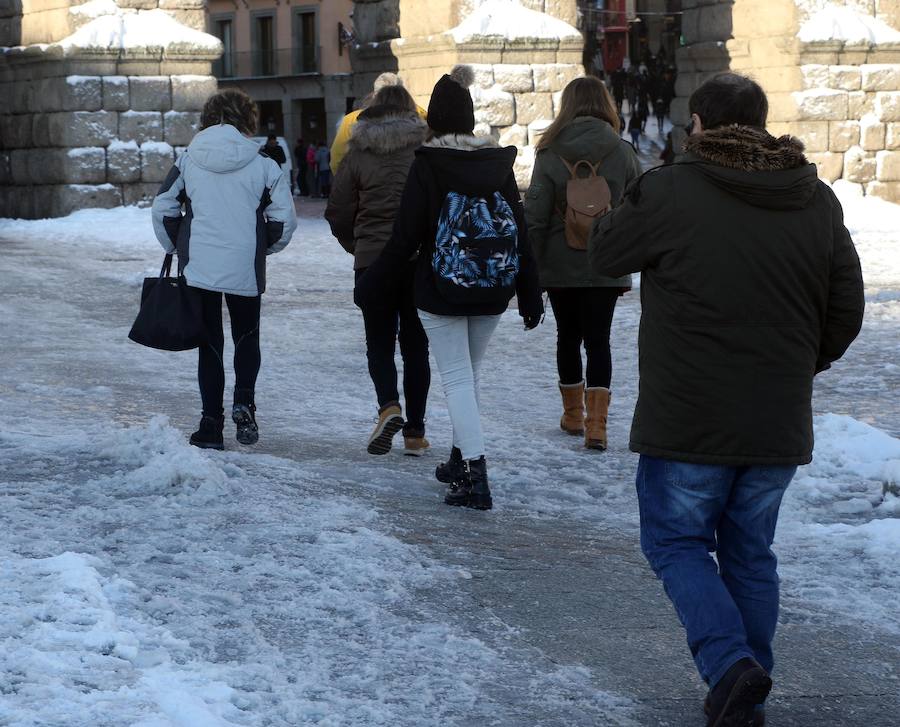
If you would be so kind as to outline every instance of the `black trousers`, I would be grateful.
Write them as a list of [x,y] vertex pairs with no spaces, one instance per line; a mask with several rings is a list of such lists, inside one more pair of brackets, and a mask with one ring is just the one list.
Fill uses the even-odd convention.
[[[375,389],[379,407],[399,401],[398,376],[395,360],[396,344],[398,340],[403,364],[403,384],[405,403],[406,433],[424,432],[424,420],[431,379],[428,342],[414,303],[413,286],[414,263],[412,263],[392,289],[384,290],[378,305],[362,308],[365,330],[369,373]],[[366,270],[362,269],[356,271],[356,281]]]
[[[610,346],[610,332],[615,306],[620,293],[620,288],[555,288],[548,291],[558,330],[557,349],[557,361],[560,384],[576,384],[585,379],[588,387],[610,387],[612,370]],[[583,343],[587,358],[586,378],[583,373],[581,350]]]
[[[199,349],[198,377],[204,415],[217,417],[223,415],[223,402],[225,381],[224,364],[224,339],[222,309],[222,293],[193,288],[201,300],[202,319],[209,341]],[[254,391],[261,362],[259,335],[261,296],[252,297],[224,294],[231,321],[231,329],[234,347],[235,390]]]

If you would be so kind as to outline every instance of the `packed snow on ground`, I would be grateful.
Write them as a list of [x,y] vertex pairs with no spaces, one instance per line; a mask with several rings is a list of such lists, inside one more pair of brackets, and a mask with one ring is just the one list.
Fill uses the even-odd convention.
[[836,40],[854,44],[864,43],[879,44],[900,42],[900,32],[888,25],[885,21],[854,9],[830,3],[814,14],[801,26],[798,37],[801,41],[810,43]]
[[[489,643],[460,629],[448,604],[468,573],[437,561],[421,548],[415,521],[398,522],[372,504],[375,499],[416,498],[439,510],[441,490],[430,475],[449,445],[449,419],[436,375],[427,420],[433,451],[423,459],[367,457],[363,447],[375,413],[359,313],[351,304],[352,261],[330,237],[324,221],[303,216],[291,247],[271,259],[263,319],[263,368],[258,391],[263,439],[253,451],[228,441],[226,453],[201,452],[185,443],[198,417],[194,352],[175,354],[146,350],[126,340],[144,275],[158,275],[163,252],[153,236],[148,209],[131,208],[85,210],[59,220],[0,220],[4,290],[0,303],[6,345],[0,353],[0,479],[6,527],[0,529],[0,722],[69,725],[332,725],[522,723],[522,714],[547,710],[567,724],[626,724],[630,703],[596,688],[596,676],[578,666],[551,668],[504,646],[502,634]],[[837,186],[866,274],[868,311],[862,335],[846,358],[816,380],[816,460],[801,470],[786,496],[777,537],[787,613],[864,623],[876,633],[899,634],[900,415],[894,404],[900,381],[900,208]],[[608,453],[596,456],[559,432],[552,320],[527,335],[513,312],[505,316],[489,352],[483,382],[484,415],[496,509],[483,517],[559,519],[578,536],[595,528],[621,530],[636,546],[635,457],[627,451],[628,427],[636,393],[637,296],[622,298],[613,330],[614,392]],[[490,692],[493,684],[522,684],[521,713],[507,714]]]
[[478,5],[459,25],[447,31],[459,44],[477,37],[496,36],[511,40],[530,38],[548,39],[581,38],[581,32],[567,23],[550,15],[524,7],[519,0],[487,0]]

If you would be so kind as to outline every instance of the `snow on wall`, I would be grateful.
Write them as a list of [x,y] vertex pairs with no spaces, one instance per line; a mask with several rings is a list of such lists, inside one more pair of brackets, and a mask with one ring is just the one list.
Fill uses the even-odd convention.
[[476,38],[487,36],[504,38],[508,40],[531,38],[550,39],[581,38],[581,32],[567,23],[549,15],[526,8],[517,0],[486,0],[475,9],[462,23],[448,31],[459,44]]
[[811,16],[802,26],[798,34],[800,40],[806,42],[818,42],[834,40],[850,43],[869,43],[873,44],[900,43],[900,32],[892,28],[884,21],[851,8],[829,4]]
[[128,8],[120,8],[111,0],[93,0],[87,4],[73,7],[69,13],[93,18],[74,33],[55,44],[67,50],[90,48],[113,48],[128,49],[150,47],[169,47],[175,45],[187,46],[200,51],[221,52],[221,41],[213,36],[193,29],[181,24],[165,11],[158,9],[140,11]]

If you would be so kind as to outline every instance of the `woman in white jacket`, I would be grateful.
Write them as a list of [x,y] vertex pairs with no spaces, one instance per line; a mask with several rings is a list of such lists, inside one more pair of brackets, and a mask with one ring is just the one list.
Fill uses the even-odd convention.
[[261,295],[265,288],[265,257],[286,247],[297,225],[289,183],[278,164],[261,152],[259,145],[250,138],[258,126],[258,110],[254,102],[240,90],[228,89],[209,98],[201,115],[201,129],[168,174],[153,203],[153,223],[156,236],[167,253],[177,252],[179,270],[199,298],[208,341],[199,351],[198,378],[203,407],[200,428],[190,436],[191,445],[222,450],[224,419],[223,399],[225,382],[223,356],[222,295],[228,307],[235,350],[234,356],[235,382],[232,418],[237,426],[237,441],[248,445],[258,441],[254,392],[260,364],[259,329]]

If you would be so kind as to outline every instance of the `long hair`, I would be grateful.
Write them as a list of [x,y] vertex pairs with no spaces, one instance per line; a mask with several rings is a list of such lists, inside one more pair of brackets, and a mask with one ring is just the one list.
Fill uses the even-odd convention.
[[588,76],[574,79],[566,86],[562,94],[559,113],[556,118],[541,136],[537,144],[537,150],[549,147],[565,127],[578,117],[594,117],[607,122],[618,133],[620,129],[620,118],[614,102],[604,83],[594,76]]
[[259,111],[255,102],[244,92],[235,88],[229,88],[218,92],[209,98],[204,105],[201,115],[200,124],[201,130],[220,124],[230,124],[243,134],[251,137],[257,132],[259,120]]

